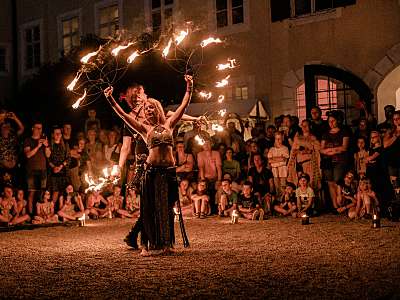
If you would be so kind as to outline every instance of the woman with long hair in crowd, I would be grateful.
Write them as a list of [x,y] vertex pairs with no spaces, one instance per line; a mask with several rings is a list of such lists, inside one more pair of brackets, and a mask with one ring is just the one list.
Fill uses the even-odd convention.
[[36,208],[36,216],[35,214],[33,221],[32,219],[32,224],[36,224],[57,223],[58,221],[58,216],[55,212],[55,203],[52,201],[50,201],[51,197],[50,192],[46,190],[42,192],[41,200],[37,203]]

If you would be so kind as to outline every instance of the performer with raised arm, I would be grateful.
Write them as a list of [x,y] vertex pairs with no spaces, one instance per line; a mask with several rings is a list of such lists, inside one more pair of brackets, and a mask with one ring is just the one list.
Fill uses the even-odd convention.
[[185,79],[187,83],[186,92],[180,106],[166,119],[160,107],[153,99],[145,99],[143,109],[144,121],[140,121],[131,114],[126,113],[116,101],[111,97],[113,89],[110,87],[104,91],[106,97],[115,111],[124,121],[129,127],[139,133],[146,143],[149,150],[149,154],[146,161],[146,167],[144,177],[142,183],[142,201],[140,209],[142,221],[141,240],[143,246],[142,255],[159,254],[172,248],[175,239],[174,232],[174,220],[173,207],[175,202],[178,198],[178,191],[175,167],[175,160],[173,154],[173,129],[181,118],[190,101],[193,87],[193,81],[191,76],[185,74]]

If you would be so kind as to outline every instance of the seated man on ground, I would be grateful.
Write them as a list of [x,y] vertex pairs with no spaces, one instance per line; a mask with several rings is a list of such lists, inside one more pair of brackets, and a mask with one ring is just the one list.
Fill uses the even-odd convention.
[[41,200],[36,205],[36,216],[35,214],[33,221],[32,219],[32,224],[41,224],[58,223],[58,217],[54,212],[54,202],[50,200],[51,196],[49,191],[47,190],[46,190],[42,192]]
[[356,185],[354,181],[354,177],[355,175],[353,171],[348,171],[345,176],[343,180],[339,181],[337,184],[338,185],[337,192],[337,206],[338,204],[337,212],[345,214],[347,213],[350,218],[355,218],[355,209],[357,202],[356,198],[357,190]]
[[127,190],[126,201],[125,206],[125,210],[134,217],[138,217],[138,216],[140,212],[140,194],[137,193],[137,189],[134,187],[129,187]]
[[282,195],[273,202],[272,206],[273,212],[274,212],[278,215],[284,216],[288,216],[292,215],[293,217],[297,217],[296,212],[297,208],[296,203],[296,195],[295,193],[296,187],[293,183],[289,182],[288,181]]
[[248,181],[244,181],[242,192],[239,195],[237,203],[237,206],[240,213],[245,219],[252,220],[257,220],[255,219],[263,220],[264,216],[264,212],[260,205],[259,198],[254,195],[252,188],[252,183]]
[[199,180],[197,184],[197,189],[192,192],[191,198],[194,204],[194,216],[197,217],[204,219],[206,216],[210,214],[209,195],[207,195],[207,184],[206,180]]
[[232,212],[237,209],[237,206],[238,194],[232,190],[232,185],[230,180],[228,179],[223,179],[221,183],[222,187],[222,190],[220,198],[218,200],[218,208],[219,216],[231,216]]

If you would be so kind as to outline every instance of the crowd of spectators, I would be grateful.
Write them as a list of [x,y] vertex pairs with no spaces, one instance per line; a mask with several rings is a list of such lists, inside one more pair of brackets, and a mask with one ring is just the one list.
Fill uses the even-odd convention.
[[[316,216],[322,213],[333,213],[346,215],[350,218],[370,218],[375,215],[397,219],[399,214],[400,148],[400,112],[390,105],[385,107],[386,120],[379,124],[368,114],[355,120],[353,128],[345,124],[342,111],[329,111],[324,119],[318,106],[310,110],[311,119],[299,120],[296,116],[284,115],[276,117],[273,124],[257,123],[254,128],[237,128],[234,121],[227,121],[222,132],[214,133],[201,126],[202,122],[194,122],[191,130],[178,134],[175,138],[175,154],[179,184],[179,197],[183,215],[204,219],[213,214],[223,217],[231,216],[235,211],[248,220],[262,220],[274,215],[298,217],[305,215]],[[30,222],[34,224],[65,222],[82,218],[110,218],[114,217],[131,218],[138,216],[140,201],[140,189],[136,186],[125,185],[136,175],[134,147],[123,147],[123,129],[116,125],[105,130],[94,109],[89,109],[87,118],[79,131],[66,122],[60,126],[52,127],[49,137],[45,133],[44,124],[36,120],[28,131],[14,112],[0,111],[1,134],[0,139],[0,180],[2,193],[0,200],[0,223],[10,225]],[[87,177],[100,178],[104,168],[111,168],[120,162],[120,156],[127,157],[120,183],[105,185],[101,191],[88,190]]]

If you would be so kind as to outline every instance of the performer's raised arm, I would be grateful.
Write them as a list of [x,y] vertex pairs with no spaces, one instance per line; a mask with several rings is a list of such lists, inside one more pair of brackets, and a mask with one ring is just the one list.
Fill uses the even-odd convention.
[[112,95],[113,89],[112,87],[109,87],[104,90],[104,94],[106,98],[107,99],[114,110],[124,121],[127,125],[129,125],[132,129],[136,131],[142,135],[146,133],[146,128],[134,118],[125,112],[122,108],[116,101]]
[[172,113],[171,117],[168,118],[167,123],[168,123],[170,128],[173,128],[179,121],[182,117],[184,113],[184,112],[188,106],[189,105],[193,90],[193,80],[192,76],[188,75],[185,75],[185,80],[187,84],[186,87],[186,92],[179,107],[176,110],[176,111]]

